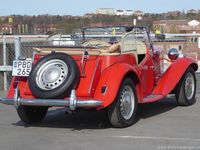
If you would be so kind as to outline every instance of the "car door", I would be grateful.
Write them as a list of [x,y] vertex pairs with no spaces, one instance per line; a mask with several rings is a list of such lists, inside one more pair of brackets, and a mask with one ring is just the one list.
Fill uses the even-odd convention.
[[143,95],[144,97],[148,96],[152,92],[154,85],[155,80],[154,79],[154,66],[153,61],[151,57],[148,52],[148,48],[147,50],[147,54],[146,52],[144,59],[140,62],[139,66],[138,64],[140,71],[140,75],[141,83],[143,90]]
[[140,71],[141,83],[143,90],[143,96],[145,97],[149,95],[152,91],[154,87],[155,80],[154,73],[154,64],[150,41],[149,38],[148,33],[145,31],[147,30],[143,30],[139,32],[140,34],[140,36],[136,36],[136,44],[137,52],[138,62],[138,66]]
[[[142,38],[141,37],[141,32],[139,32],[134,30],[129,33],[125,35],[122,41],[122,53],[132,53],[134,54],[136,58],[136,62],[139,70],[140,75],[140,79],[143,90],[143,96],[145,97],[151,93],[154,86],[154,79],[153,62],[150,51],[149,52],[148,39],[147,42]],[[139,37],[137,34],[137,33],[140,33]]]

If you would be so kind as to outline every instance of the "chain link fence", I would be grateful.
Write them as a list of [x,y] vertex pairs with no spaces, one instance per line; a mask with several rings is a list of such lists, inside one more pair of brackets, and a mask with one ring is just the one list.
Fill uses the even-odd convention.
[[28,58],[32,58],[34,50],[33,47],[38,47],[36,46],[44,45],[48,36],[1,36],[0,39],[0,84],[0,90],[5,90],[5,92],[8,88],[12,78],[12,63],[15,58],[16,60],[18,56],[24,56]]

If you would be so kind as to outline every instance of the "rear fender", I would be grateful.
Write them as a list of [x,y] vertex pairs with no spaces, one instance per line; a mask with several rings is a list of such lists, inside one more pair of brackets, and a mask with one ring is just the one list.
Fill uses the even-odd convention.
[[[104,108],[110,105],[115,99],[118,93],[118,91],[123,80],[126,76],[133,77],[134,82],[136,83],[140,83],[139,79],[139,75],[137,70],[136,69],[136,65],[135,67],[131,65],[122,63],[118,64],[113,65],[105,70],[103,72],[97,86],[94,96],[95,99],[98,99],[103,101],[103,108]],[[136,84],[136,89],[137,93],[142,93],[140,84]],[[104,94],[102,91],[103,87],[107,87]]]
[[162,76],[159,81],[153,92],[153,94],[160,94],[164,96],[168,95],[171,91],[175,89],[176,85],[178,84],[185,72],[189,67],[192,67],[194,70],[195,72],[198,68],[198,66],[195,61],[191,58],[178,58],[177,60],[173,62],[167,70]]

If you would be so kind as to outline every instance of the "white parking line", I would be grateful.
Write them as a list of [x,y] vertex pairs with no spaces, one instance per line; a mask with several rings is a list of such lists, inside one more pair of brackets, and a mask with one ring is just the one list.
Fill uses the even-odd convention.
[[166,137],[158,137],[144,136],[113,136],[111,137],[118,138],[130,139],[134,139],[138,140],[136,139],[143,140],[161,140],[176,141],[185,141],[196,142],[200,142],[200,139],[186,138],[180,138]]

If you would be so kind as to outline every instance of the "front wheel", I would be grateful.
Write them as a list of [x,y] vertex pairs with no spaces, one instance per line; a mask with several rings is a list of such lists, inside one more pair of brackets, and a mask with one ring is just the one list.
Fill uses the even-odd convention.
[[137,105],[137,101],[138,101],[134,83],[130,78],[126,78],[122,83],[115,101],[112,105],[108,107],[108,116],[111,124],[115,127],[122,128],[122,127],[126,127],[132,125],[136,121]]
[[175,93],[176,98],[178,105],[183,106],[188,106],[194,104],[196,101],[195,97],[196,93],[196,78],[194,70],[191,68],[189,68],[185,73],[178,85]]
[[28,124],[32,124],[41,122],[45,117],[47,113],[48,109],[47,107],[41,107],[25,106],[19,106],[17,109],[18,116],[19,116],[22,121]]

